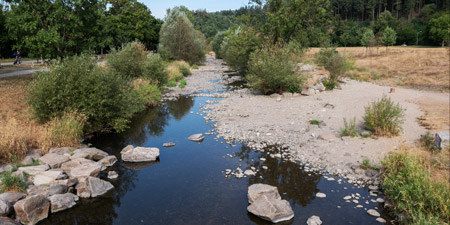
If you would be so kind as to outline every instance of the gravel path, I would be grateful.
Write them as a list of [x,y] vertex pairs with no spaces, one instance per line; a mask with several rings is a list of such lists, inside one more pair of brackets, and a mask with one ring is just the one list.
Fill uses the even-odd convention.
[[[444,103],[449,94],[433,93],[401,88],[396,88],[395,93],[389,94],[390,88],[369,83],[347,80],[340,90],[326,91],[313,96],[293,96],[289,94],[268,96],[256,95],[245,89],[217,95],[213,93],[220,90],[220,83],[229,82],[226,75],[221,75],[228,69],[221,62],[208,55],[205,67],[193,71],[193,75],[187,78],[187,85],[185,89],[173,88],[164,96],[170,98],[179,95],[195,95],[202,91],[206,91],[213,97],[223,97],[217,104],[213,102],[203,107],[209,120],[216,122],[215,133],[229,141],[239,141],[248,143],[250,147],[258,151],[267,146],[274,145],[281,146],[285,151],[280,155],[284,160],[298,161],[306,166],[325,170],[333,174],[344,176],[354,180],[365,181],[374,179],[378,174],[361,170],[359,166],[365,158],[370,159],[372,163],[379,164],[384,155],[391,151],[396,151],[400,145],[414,143],[427,130],[420,126],[416,119],[424,114],[415,102],[419,99],[437,99]],[[365,107],[373,100],[379,99],[385,94],[406,109],[402,135],[392,138],[382,138],[340,137],[339,132],[343,125],[343,118],[347,119],[356,118],[358,129],[363,130],[362,118],[364,114]],[[321,121],[319,126],[310,124],[311,120]]]

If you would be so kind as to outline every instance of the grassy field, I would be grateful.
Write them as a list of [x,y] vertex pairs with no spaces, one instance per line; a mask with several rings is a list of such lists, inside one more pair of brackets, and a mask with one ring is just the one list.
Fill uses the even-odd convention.
[[[354,78],[383,85],[394,86],[401,86],[424,90],[429,90],[443,92],[449,92],[450,88],[449,72],[449,57],[450,53],[448,48],[405,47],[389,47],[389,53],[387,56],[385,47],[376,48],[374,47],[368,49],[367,53],[365,47],[342,47],[337,49],[339,53],[344,55],[355,63],[356,69],[349,74]],[[312,60],[314,56],[321,48],[312,48],[305,56],[307,60]]]

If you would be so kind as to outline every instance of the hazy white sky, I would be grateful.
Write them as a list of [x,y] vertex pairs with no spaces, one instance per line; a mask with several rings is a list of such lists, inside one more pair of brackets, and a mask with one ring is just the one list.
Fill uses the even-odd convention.
[[183,5],[192,10],[199,9],[205,9],[209,12],[213,12],[222,10],[233,9],[237,9],[244,6],[248,4],[249,0],[137,0],[143,3],[151,10],[153,16],[160,19],[163,19],[166,13],[166,9],[171,8],[178,6]]

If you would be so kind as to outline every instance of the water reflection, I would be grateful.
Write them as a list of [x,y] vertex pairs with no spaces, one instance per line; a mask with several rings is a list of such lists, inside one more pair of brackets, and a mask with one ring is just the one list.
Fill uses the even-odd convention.
[[122,166],[128,169],[135,170],[139,170],[156,165],[160,162],[159,159],[157,161],[147,162],[138,162],[132,163],[124,162],[123,161]]
[[194,105],[194,99],[191,97],[182,96],[176,101],[169,101],[166,103],[169,112],[175,120],[179,121],[180,120],[187,114]]

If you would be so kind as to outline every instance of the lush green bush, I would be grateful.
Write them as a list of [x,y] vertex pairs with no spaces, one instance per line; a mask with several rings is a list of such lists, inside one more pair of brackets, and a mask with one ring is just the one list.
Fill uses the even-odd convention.
[[1,180],[0,185],[0,193],[11,191],[18,192],[25,192],[26,188],[26,182],[21,177],[14,175],[10,174],[12,173],[8,171],[1,174],[0,179]]
[[404,109],[397,103],[392,102],[390,98],[384,96],[378,101],[372,102],[369,106],[365,108],[365,115],[363,118],[365,125],[366,129],[373,132],[376,136],[394,136],[399,134],[401,130],[401,125],[404,119]]
[[348,136],[355,137],[357,136],[356,123],[356,118],[354,118],[348,122],[347,121],[344,117],[344,128],[342,128],[340,132],[341,136]]
[[148,57],[146,58],[144,70],[145,69],[143,78],[157,82],[158,86],[162,86],[167,83],[168,79],[168,74],[165,70],[166,66],[166,64],[163,60],[159,54],[155,54],[151,53],[146,56]]
[[176,87],[177,86],[177,82],[173,80],[170,80],[169,82],[168,80],[167,87]]
[[269,94],[277,92],[280,93],[288,90],[292,90],[301,86],[302,85],[304,78],[295,72],[294,62],[291,61],[291,53],[289,47],[281,48],[273,46],[255,52],[251,54],[249,63],[247,79],[249,87],[260,90],[265,94]]
[[120,51],[113,49],[107,61],[107,65],[109,69],[113,72],[121,75],[127,77],[142,77],[145,72],[145,66],[147,59],[147,55],[148,53],[144,45],[138,42],[132,42],[124,45]]
[[216,55],[216,58],[220,59],[224,57],[221,54],[220,49],[225,37],[226,37],[226,33],[223,31],[221,31],[217,33],[211,43],[212,48]]
[[432,180],[428,169],[424,167],[422,160],[416,156],[410,156],[405,153],[391,153],[383,160],[382,177],[382,185],[386,196],[394,204],[394,214],[407,213],[405,221],[399,221],[403,224],[448,224],[450,220],[450,188],[448,184],[444,183],[440,183]]
[[99,66],[87,56],[81,56],[67,59],[56,66],[49,71],[38,73],[31,84],[29,92],[28,103],[31,107],[35,116],[42,120],[47,121],[53,118],[63,116],[65,112],[69,112],[76,111],[86,116],[86,120],[85,131],[89,132],[104,131],[114,129],[119,132],[124,130],[134,113],[143,109],[145,107],[140,104],[137,92],[133,90],[128,80],[116,73],[110,73]]
[[158,105],[159,104],[161,95],[160,90],[157,85],[154,84],[149,80],[139,78],[132,81],[132,86],[137,93],[140,104],[150,106]]
[[186,79],[185,81],[184,79],[180,81],[179,88],[184,88],[185,87],[187,83],[186,84]]
[[321,49],[316,55],[316,62],[319,66],[323,66],[327,70],[329,71],[330,75],[329,80],[325,81],[324,86],[328,89],[326,90],[331,90],[335,88],[337,84],[339,77],[343,75],[350,69],[351,65],[347,61],[345,57],[338,54],[337,50],[329,47],[325,49]]

